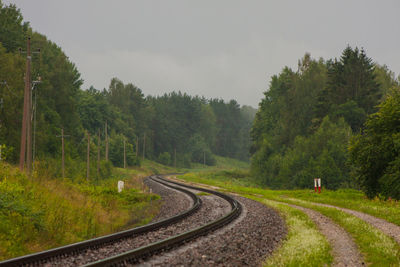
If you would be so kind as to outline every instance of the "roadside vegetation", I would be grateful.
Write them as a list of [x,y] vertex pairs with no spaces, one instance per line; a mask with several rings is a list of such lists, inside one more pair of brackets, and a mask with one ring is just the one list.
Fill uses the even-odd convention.
[[307,188],[313,178],[322,178],[324,187],[328,189],[353,188],[363,190],[369,198],[400,199],[399,158],[399,129],[400,77],[398,77],[384,65],[380,65],[368,57],[365,50],[347,46],[338,58],[330,59],[313,59],[309,53],[299,60],[297,71],[285,66],[279,74],[273,76],[261,102],[251,130],[252,143],[251,152],[251,175],[267,187],[274,189],[296,189]]
[[[303,227],[301,231],[308,234],[312,237],[315,226],[312,222],[304,224],[304,218],[308,218],[305,214],[278,202],[290,203],[313,209],[330,218],[348,232],[352,236],[368,264],[372,266],[400,266],[400,246],[392,239],[362,220],[333,208],[317,206],[310,202],[325,203],[330,204],[364,212],[400,225],[399,218],[400,206],[398,201],[374,199],[368,199],[363,192],[348,189],[335,191],[323,190],[321,194],[314,193],[314,189],[302,190],[272,190],[264,188],[248,177],[248,171],[232,169],[228,171],[209,171],[193,173],[188,173],[178,177],[188,182],[200,183],[218,187],[225,191],[237,193],[261,202],[276,209],[284,216],[289,230],[289,234],[278,251],[266,262],[266,266],[319,266],[331,263],[332,257],[321,257],[322,262],[315,263],[316,258],[313,258],[313,253],[324,253],[331,248],[325,248],[324,241],[314,242],[318,235],[312,238],[297,232],[299,227]],[[300,246],[293,246],[298,238],[303,238],[305,243]],[[298,214],[302,214],[303,222],[299,222]],[[296,250],[304,250],[301,254]]]
[[[160,205],[159,196],[148,193],[141,180],[148,173],[137,171],[132,173],[128,170],[114,170],[111,178],[93,183],[84,181],[80,182],[73,182],[69,179],[54,179],[43,176],[39,177],[35,172],[32,178],[28,178],[15,167],[8,164],[0,162],[0,260],[22,255],[103,235],[127,228],[148,223],[158,212]],[[117,180],[125,180],[125,188],[121,193],[117,192]]]
[[[285,217],[290,233],[281,248],[266,264],[270,266],[311,266],[331,263],[330,248],[313,223],[302,213],[276,202],[294,203],[320,211],[346,229],[354,238],[369,264],[399,266],[399,247],[389,238],[360,220],[333,209],[314,206],[311,202],[330,204],[363,212],[400,225],[400,79],[384,65],[373,62],[364,49],[346,47],[338,59],[313,59],[309,53],[300,58],[297,71],[286,67],[277,75],[273,76],[257,110],[251,107],[239,105],[235,100],[209,99],[180,92],[174,92],[157,96],[146,96],[138,86],[110,77],[110,85],[102,90],[94,88],[82,88],[83,80],[76,66],[59,47],[44,35],[34,31],[15,5],[6,5],[0,2],[0,60],[1,94],[0,117],[0,260],[82,240],[149,222],[158,211],[159,205],[158,197],[147,192],[142,179],[147,175],[164,173],[186,173],[180,178],[187,181],[211,185],[255,199],[275,208]],[[41,49],[41,56],[32,55],[32,77],[42,80],[34,89],[34,120],[33,173],[29,178],[15,167],[19,158],[24,90],[25,59],[18,49],[26,46],[27,36],[31,37],[32,47]],[[60,131],[69,136],[65,140],[65,178],[62,179]],[[315,194],[311,188],[313,178],[322,178],[323,194]],[[117,180],[124,180],[127,186],[122,193],[117,193]],[[87,146],[89,149],[89,174],[86,178]],[[125,153],[128,168],[123,169]],[[299,251],[293,251],[304,240]]]
[[387,200],[381,199],[377,197],[369,200],[363,192],[353,189],[327,190],[324,187],[321,194],[315,194],[313,188],[308,189],[290,190],[270,190],[258,181],[250,176],[248,170],[238,169],[230,169],[232,170],[216,171],[212,170],[208,171],[188,173],[179,177],[187,181],[206,184],[245,194],[256,194],[280,201],[287,199],[292,198],[319,203],[329,204],[362,212],[384,219],[395,224],[400,225],[400,201],[391,199]]
[[302,212],[296,209],[278,202],[252,196],[248,197],[252,199],[274,208],[284,217],[288,229],[288,233],[280,248],[265,262],[265,266],[319,266],[330,265],[333,260],[331,253],[330,254],[331,248],[327,240],[319,231],[314,223]]

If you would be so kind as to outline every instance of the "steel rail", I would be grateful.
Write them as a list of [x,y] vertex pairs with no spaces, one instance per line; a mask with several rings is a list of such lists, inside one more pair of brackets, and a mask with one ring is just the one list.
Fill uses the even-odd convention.
[[240,215],[242,208],[239,202],[227,195],[220,192],[214,191],[209,189],[192,186],[171,181],[158,176],[157,178],[166,182],[189,188],[199,191],[201,191],[216,195],[224,199],[230,203],[232,209],[228,214],[212,222],[183,233],[146,246],[141,247],[115,256],[84,265],[85,267],[92,266],[123,266],[129,263],[136,263],[140,260],[152,255],[158,252],[163,251],[209,233],[209,232],[219,228],[231,222]]
[[106,244],[118,241],[118,240],[131,237],[131,236],[146,233],[177,222],[197,211],[201,205],[201,199],[195,194],[189,190],[160,181],[158,181],[152,177],[149,177],[151,180],[187,194],[193,200],[193,204],[191,208],[179,214],[160,221],[127,230],[104,236],[99,237],[68,245],[44,251],[10,259],[0,262],[0,266],[22,266],[37,263],[42,264],[46,263],[49,259],[63,257],[67,255],[71,255],[78,254],[79,252],[89,248],[97,248]]

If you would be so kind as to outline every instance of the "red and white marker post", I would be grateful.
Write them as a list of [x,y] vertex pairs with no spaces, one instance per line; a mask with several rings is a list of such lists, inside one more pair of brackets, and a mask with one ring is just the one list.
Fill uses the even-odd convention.
[[318,189],[318,193],[321,193],[321,179],[319,178],[315,178],[314,180],[314,184],[315,192],[317,192],[317,187]]

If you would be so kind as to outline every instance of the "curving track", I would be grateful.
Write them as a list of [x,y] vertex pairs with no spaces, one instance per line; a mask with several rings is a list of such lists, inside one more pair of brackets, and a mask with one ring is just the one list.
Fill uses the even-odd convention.
[[89,240],[50,250],[16,258],[0,262],[0,266],[12,266],[33,265],[52,264],[51,262],[56,262],[60,259],[71,257],[88,250],[99,250],[103,247],[132,237],[148,233],[169,225],[172,225],[181,221],[198,210],[201,206],[202,202],[198,196],[185,188],[209,193],[228,201],[231,207],[231,211],[223,217],[192,230],[169,237],[160,241],[131,250],[118,255],[87,264],[86,266],[99,266],[116,265],[130,263],[135,263],[142,259],[159,252],[176,246],[216,229],[230,222],[240,215],[241,209],[241,205],[234,199],[224,194],[215,191],[182,184],[166,180],[159,176],[148,178],[167,187],[177,190],[186,194],[192,199],[194,204],[190,209],[175,216],[153,223],[144,226]]

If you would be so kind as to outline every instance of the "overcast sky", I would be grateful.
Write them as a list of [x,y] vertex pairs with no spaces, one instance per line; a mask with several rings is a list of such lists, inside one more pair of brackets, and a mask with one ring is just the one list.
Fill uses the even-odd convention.
[[132,83],[141,88],[144,94],[158,95],[176,90],[210,98],[236,99],[239,103],[256,107],[267,89],[272,75],[279,73],[285,65],[297,69],[297,61],[308,51],[313,57],[326,59],[338,57],[347,45],[363,47],[369,57],[380,64],[385,64],[398,75],[400,71],[400,0],[337,0],[333,1],[317,0],[288,1],[226,0],[140,0],[109,1],[101,0],[70,0],[66,1],[50,0],[3,0],[5,4],[14,3],[20,8],[25,20],[30,22],[33,29],[43,34],[62,48],[67,55],[76,65],[84,80],[83,89],[92,85],[98,89],[107,88],[112,77],[117,77],[125,83]]

